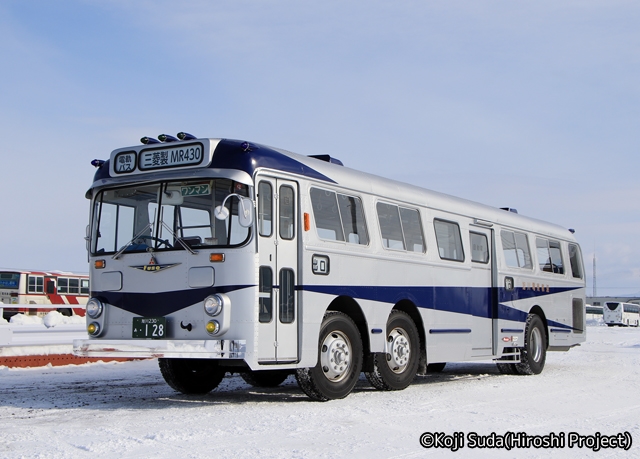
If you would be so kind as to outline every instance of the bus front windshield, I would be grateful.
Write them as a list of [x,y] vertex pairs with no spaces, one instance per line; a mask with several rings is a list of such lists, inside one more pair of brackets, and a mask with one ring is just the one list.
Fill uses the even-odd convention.
[[244,244],[250,238],[250,230],[238,224],[238,198],[227,199],[225,205],[229,210],[229,218],[225,220],[215,219],[213,209],[232,193],[248,197],[248,189],[246,185],[227,179],[212,179],[214,180],[178,181],[146,184],[102,190],[95,199],[92,228],[92,254],[97,255],[120,252],[142,252],[150,250],[185,250],[185,245],[192,249],[211,247],[231,247]]

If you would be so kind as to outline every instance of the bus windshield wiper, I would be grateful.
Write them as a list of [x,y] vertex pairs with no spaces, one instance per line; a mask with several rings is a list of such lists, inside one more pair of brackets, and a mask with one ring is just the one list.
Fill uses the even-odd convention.
[[151,222],[147,225],[128,242],[117,252],[113,255],[112,259],[118,259],[122,254],[136,239],[140,237],[143,233],[152,228],[153,224],[153,222]]

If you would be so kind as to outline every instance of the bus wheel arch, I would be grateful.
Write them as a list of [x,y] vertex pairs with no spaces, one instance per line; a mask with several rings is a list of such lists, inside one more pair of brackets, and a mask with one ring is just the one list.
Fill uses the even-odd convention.
[[364,359],[370,352],[370,344],[368,326],[365,316],[358,302],[349,296],[339,296],[332,301],[327,309],[326,313],[332,311],[344,313],[346,315],[354,322],[359,331],[362,343],[363,357]]

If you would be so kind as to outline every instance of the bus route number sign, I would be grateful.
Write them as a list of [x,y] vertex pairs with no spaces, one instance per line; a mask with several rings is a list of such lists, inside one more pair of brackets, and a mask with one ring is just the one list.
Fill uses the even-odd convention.
[[166,337],[166,317],[133,317],[132,338],[142,338],[161,339]]

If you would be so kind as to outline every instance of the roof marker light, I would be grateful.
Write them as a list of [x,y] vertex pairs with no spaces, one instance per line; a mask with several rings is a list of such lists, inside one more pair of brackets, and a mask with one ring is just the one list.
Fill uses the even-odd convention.
[[179,140],[177,138],[170,135],[164,134],[160,134],[158,137],[158,139],[162,142],[174,142]]
[[568,230],[571,234],[575,234],[575,229],[571,228],[568,229]]
[[91,161],[91,165],[92,165],[97,168],[103,167],[102,166],[105,162],[104,160],[96,159],[95,159]]
[[181,132],[177,134],[178,139],[183,140],[195,140],[197,137],[188,133],[184,132]]
[[153,144],[160,143],[157,139],[145,136],[140,139],[141,143],[145,144],[145,145],[149,144]]

